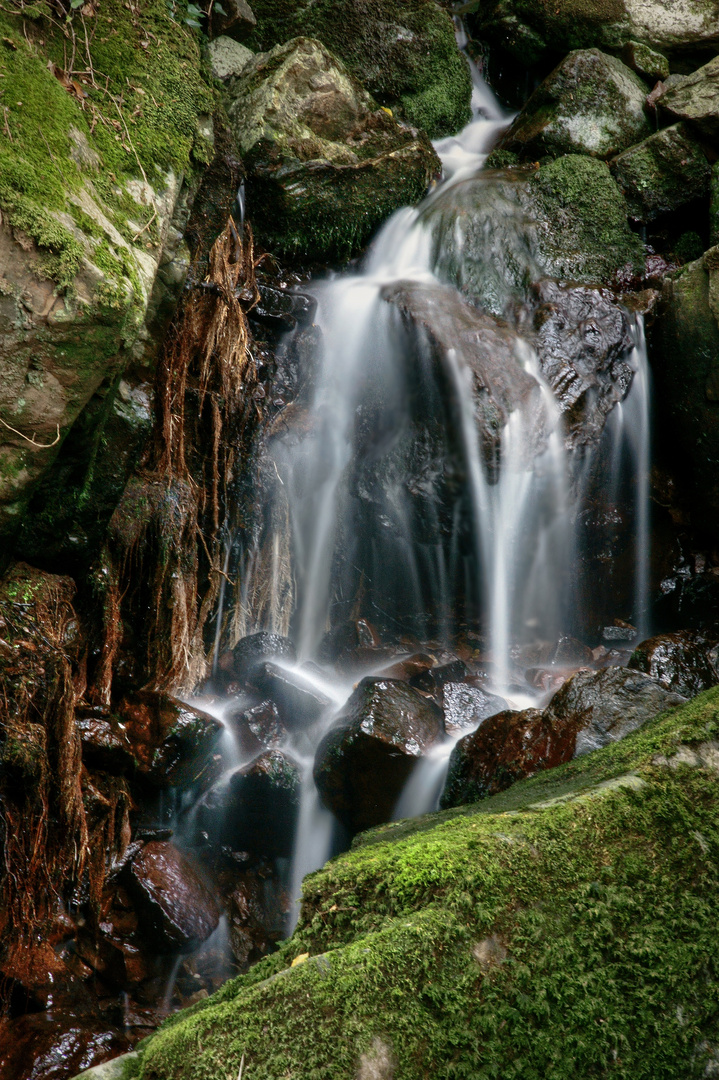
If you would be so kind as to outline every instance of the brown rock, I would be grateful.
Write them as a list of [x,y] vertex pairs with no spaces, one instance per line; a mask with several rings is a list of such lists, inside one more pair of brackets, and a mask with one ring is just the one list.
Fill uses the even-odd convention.
[[129,869],[128,884],[141,914],[143,930],[149,933],[156,949],[169,951],[190,949],[208,938],[218,925],[219,911],[214,897],[191,861],[170,842],[154,842],[147,844],[132,862]]
[[208,766],[211,750],[222,726],[215,718],[169,695],[153,691],[143,690],[124,698],[117,707],[138,766],[139,773],[158,786],[177,786],[200,781]]
[[712,653],[712,643],[707,641],[703,636],[689,631],[655,636],[639,644],[629,659],[628,668],[649,674],[667,688],[687,697],[691,697],[719,683],[719,676]]

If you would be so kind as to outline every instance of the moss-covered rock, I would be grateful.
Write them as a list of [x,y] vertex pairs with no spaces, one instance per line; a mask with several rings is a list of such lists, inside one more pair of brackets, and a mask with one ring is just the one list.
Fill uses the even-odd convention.
[[257,17],[257,27],[248,44],[264,50],[301,34],[319,39],[339,58],[381,104],[390,107],[410,123],[423,129],[434,139],[460,130],[470,117],[471,83],[467,63],[458,50],[450,17],[432,0],[272,0],[256,0],[253,9]]
[[662,110],[672,118],[686,121],[701,135],[708,139],[715,140],[719,137],[719,55],[692,74],[678,79],[672,82],[658,100]]
[[676,464],[682,470],[683,490],[694,511],[696,527],[715,537],[719,528],[719,248],[715,247],[665,280],[660,313],[651,331],[650,344],[656,383],[657,405],[667,430],[671,432]]
[[643,44],[659,50],[680,64],[685,55],[712,54],[719,48],[719,25],[715,0],[676,0],[670,4],[662,0],[474,0],[476,33],[485,41],[505,49],[523,63],[534,63],[546,56],[579,48],[597,47],[618,53],[629,41]]
[[207,1080],[236,1075],[244,1056],[244,1071],[262,1080],[284,1076],[339,1078],[382,1076],[413,1080],[419,1076],[551,1078],[590,1076],[643,1080],[701,1077],[717,1039],[716,920],[719,915],[719,753],[719,691],[711,690],[681,709],[657,718],[624,741],[529,780],[479,804],[377,829],[304,882],[302,915],[296,934],[273,955],[210,999],[174,1017],[144,1045],[128,1072],[145,1080]]
[[545,155],[556,156],[567,153],[581,153],[602,158],[613,156],[649,135],[651,131],[646,114],[646,87],[639,77],[619,60],[595,48],[571,52],[533,93],[500,143],[500,148],[516,152],[526,160],[534,160]]
[[637,221],[648,222],[708,194],[710,179],[710,167],[702,147],[693,137],[685,124],[676,124],[657,133],[621,154],[610,163],[611,171],[627,201],[631,217]]
[[58,21],[43,4],[3,11],[0,28],[4,43],[0,60],[3,85],[13,88],[2,115],[5,135],[0,146],[0,264],[0,383],[0,535],[13,534],[33,488],[55,458],[64,436],[100,385],[123,370],[142,324],[184,177],[207,159],[209,149],[201,118],[212,110],[213,96],[204,77],[198,42],[184,24],[173,19],[164,2],[152,0],[142,12],[113,0],[96,13],[78,71],[66,72],[68,40],[79,42],[82,29],[79,13]]
[[298,38],[256,57],[227,87],[227,111],[248,171],[247,186],[248,208],[260,238],[270,249],[313,259],[348,255],[365,241],[388,215],[403,205],[417,201],[424,194],[432,178],[440,169],[439,161],[426,136],[399,124],[385,109],[378,107],[347,69],[318,40]]
[[661,53],[640,42],[629,41],[622,51],[622,59],[631,69],[644,78],[654,82],[668,78],[670,71],[669,63],[666,57]]

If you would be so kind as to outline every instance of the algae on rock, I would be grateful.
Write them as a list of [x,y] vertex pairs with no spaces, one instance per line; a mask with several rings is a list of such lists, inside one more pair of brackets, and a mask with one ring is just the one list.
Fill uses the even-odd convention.
[[710,167],[701,145],[693,138],[687,125],[680,123],[660,131],[616,157],[610,164],[611,171],[626,199],[630,214],[634,220],[644,222],[653,221],[662,214],[671,212],[707,194],[710,180]]

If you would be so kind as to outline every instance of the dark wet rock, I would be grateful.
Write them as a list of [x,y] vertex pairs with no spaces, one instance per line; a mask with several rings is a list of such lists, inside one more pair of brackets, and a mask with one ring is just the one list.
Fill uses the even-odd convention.
[[704,197],[708,193],[711,170],[702,147],[693,137],[685,124],[676,124],[653,135],[615,158],[611,163],[612,174],[626,197],[631,217],[636,221],[649,222],[664,214],[672,212],[696,199]]
[[335,625],[325,636],[320,646],[319,657],[322,661],[333,663],[343,659],[362,659],[366,654],[375,655],[382,646],[381,638],[375,627],[365,617],[355,620],[349,619]]
[[399,679],[405,681],[410,681],[431,669],[435,661],[433,657],[425,653],[417,653],[397,661],[393,664],[383,669],[381,673],[384,678]]
[[301,780],[297,766],[288,756],[277,750],[269,750],[257,757],[250,764],[235,771],[229,779],[225,819],[221,826],[225,841],[235,850],[252,852],[268,858],[291,856],[299,808]]
[[420,199],[439,170],[439,161],[426,135],[402,126],[386,111],[382,110],[338,60],[317,40],[301,37],[257,56],[226,87],[226,109],[247,170],[247,197],[258,234],[270,250],[317,259],[349,254],[363,243],[386,217],[400,207]]
[[434,694],[442,690],[446,683],[458,683],[469,674],[467,666],[460,659],[455,659],[449,662],[424,671],[411,678],[411,685],[428,693]]
[[317,688],[310,676],[297,669],[289,670],[267,661],[256,668],[252,676],[253,685],[277,703],[283,723],[290,729],[306,726],[318,719],[331,705],[331,699]]
[[508,711],[501,712],[483,721],[475,732],[460,739],[452,753],[446,783],[440,802],[441,809],[473,802],[503,790],[519,779],[531,776],[540,769],[551,768],[571,759],[574,755],[577,721],[556,720],[535,709],[528,709],[520,712]]
[[212,749],[223,726],[215,718],[167,694],[144,690],[123,698],[117,708],[131,746],[139,774],[155,785],[162,787],[201,783],[206,776],[211,776]]
[[230,944],[234,957],[241,970],[245,970],[264,955],[273,950],[276,944],[285,934],[285,923],[288,901],[275,876],[265,863],[256,868],[248,870],[239,875],[227,897],[228,925]]
[[507,703],[503,698],[488,693],[480,688],[463,683],[449,682],[443,686],[443,700],[445,728],[449,734],[457,734],[462,731],[476,728],[481,722],[498,713],[507,709]]
[[457,132],[469,119],[471,86],[467,64],[458,51],[452,23],[447,12],[430,0],[384,0],[378,5],[346,0],[321,0],[309,3],[292,0],[253,0],[253,7],[258,19],[258,28],[252,40],[260,48],[267,49],[276,43],[298,35],[306,35],[319,39],[379,101],[412,125],[422,128],[433,138]]
[[628,643],[634,641],[637,636],[637,632],[636,628],[628,624],[616,624],[607,626],[602,629],[602,639],[606,642],[624,642]]
[[660,713],[683,702],[686,697],[666,689],[657,679],[643,673],[620,667],[608,667],[599,672],[581,671],[568,680],[552,699],[542,715],[552,724],[574,732],[576,740],[571,756],[577,756],[619,740]]
[[629,41],[622,50],[621,57],[625,64],[638,74],[653,83],[659,80],[664,80],[671,74],[668,59],[661,53],[652,49],[647,45],[636,41]]
[[318,305],[313,298],[304,294],[292,292],[258,282],[260,300],[250,313],[251,318],[269,326],[284,330],[293,329],[299,324],[311,321]]
[[291,663],[295,661],[296,657],[295,647],[289,638],[266,631],[261,631],[238,640],[233,650],[234,662],[234,672],[238,679],[242,681],[250,677],[255,669],[266,660],[278,659]]
[[537,290],[540,303],[534,320],[537,330],[535,345],[542,373],[553,390],[565,418],[572,445],[595,442],[601,434],[607,415],[629,390],[633,374],[628,359],[631,342],[627,315],[609,290],[560,285],[553,281],[542,281]]
[[686,121],[699,135],[709,140],[716,140],[719,136],[719,55],[690,75],[679,77],[668,84],[658,99],[660,109],[674,119]]
[[212,9],[211,22],[212,37],[227,35],[240,41],[245,40],[257,24],[257,20],[249,3],[245,0],[223,0],[222,11],[218,11],[215,5]]
[[637,75],[618,59],[593,48],[571,52],[533,93],[499,144],[500,148],[519,154],[523,159],[533,161],[545,156],[580,153],[607,159],[650,135],[651,129],[645,112],[646,86]]
[[681,479],[683,494],[699,528],[706,534],[717,537],[719,529],[719,474],[714,463],[719,457],[719,247],[715,247],[665,280],[658,317],[650,328],[649,336],[658,418],[663,428],[671,433],[673,466]]
[[53,1013],[32,1013],[12,1020],[0,1019],[0,1080],[65,1080],[127,1051],[132,1042],[121,1026],[113,1027],[91,1013],[85,1015],[69,1011],[65,1014],[57,1012]]
[[191,861],[170,842],[151,842],[132,860],[128,875],[128,886],[138,907],[152,927],[153,943],[158,951],[187,950],[206,940],[219,924],[219,912],[215,898]]
[[649,674],[667,688],[686,697],[691,697],[719,683],[719,673],[716,666],[716,658],[712,651],[713,645],[700,635],[687,631],[655,636],[640,643],[632,654],[627,666],[632,669]]
[[115,774],[131,772],[135,769],[136,765],[132,744],[122,724],[114,717],[106,717],[80,714],[76,716],[76,729],[79,733],[82,749],[83,761],[89,766],[103,769]]
[[462,360],[471,373],[476,422],[482,449],[488,461],[492,461],[498,452],[502,431],[512,411],[519,409],[535,417],[535,429],[530,436],[527,451],[531,455],[542,443],[544,434],[539,383],[522,367],[517,356],[518,339],[514,333],[496,319],[481,313],[464,301],[450,286],[422,284],[408,281],[384,287],[382,294],[384,299],[397,307],[407,321],[429,341],[435,360],[448,383],[451,394],[466,393],[465,387],[457,387],[451,372],[450,355],[459,352]]
[[389,820],[406,780],[419,759],[444,733],[442,712],[435,704],[401,681],[377,678],[364,678],[350,698],[332,728],[319,745],[315,758],[314,777],[322,799],[350,831],[354,833]]
[[286,738],[288,733],[281,722],[277,705],[272,700],[266,700],[255,706],[229,713],[226,719],[236,733],[243,751],[254,753],[262,749],[278,747]]

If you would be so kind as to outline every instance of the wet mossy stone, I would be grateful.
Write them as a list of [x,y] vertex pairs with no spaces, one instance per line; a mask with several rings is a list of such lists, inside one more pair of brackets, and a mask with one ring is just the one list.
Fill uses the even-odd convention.
[[580,153],[602,158],[613,156],[649,135],[652,131],[645,112],[647,88],[640,78],[619,60],[596,49],[572,51],[534,92],[500,143],[500,148],[516,152],[526,160],[572,153]]
[[701,145],[692,135],[687,125],[680,123],[660,131],[616,157],[610,164],[611,171],[626,199],[631,218],[637,221],[649,222],[684,205],[707,195],[709,189],[711,169]]
[[687,121],[697,133],[705,138],[715,141],[719,138],[719,55],[690,75],[678,78],[670,85],[658,100],[661,110],[672,118]]
[[388,106],[409,123],[425,130],[431,138],[439,138],[456,132],[470,120],[471,82],[467,62],[457,49],[451,17],[432,0],[270,0],[258,0],[252,5],[258,21],[249,44],[254,48],[266,49],[299,35],[307,35],[322,41],[382,105]]
[[673,465],[681,479],[682,489],[695,517],[696,525],[705,535],[715,540],[719,535],[719,248],[715,247],[665,280],[658,318],[650,329],[650,347],[655,384],[656,406],[664,430],[671,433]]
[[622,60],[634,71],[641,76],[651,81],[663,80],[669,77],[670,67],[667,58],[661,53],[654,50],[642,43],[630,41],[622,51]]
[[260,239],[271,250],[311,259],[347,256],[360,247],[396,208],[419,201],[440,169],[439,161],[426,135],[400,124],[371,98],[345,66],[316,39],[298,38],[258,56],[227,86],[226,109],[247,169],[247,206]]
[[[718,1041],[716,980],[719,867],[719,690],[708,691],[687,705],[656,718],[620,742],[519,783],[482,803],[381,827],[357,839],[352,849],[304,880],[301,917],[295,934],[273,954],[210,998],[170,1018],[156,1034],[140,1046],[135,1076],[147,1080],[216,1080],[243,1071],[259,1080],[288,1076],[341,1080],[376,1075],[402,1080],[432,1077],[572,1080],[589,1076],[642,1080],[700,1079]],[[370,1072],[368,1062],[391,1062],[384,1072]]]

